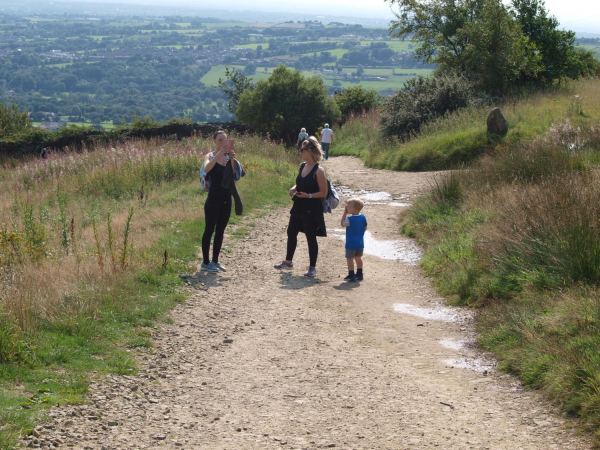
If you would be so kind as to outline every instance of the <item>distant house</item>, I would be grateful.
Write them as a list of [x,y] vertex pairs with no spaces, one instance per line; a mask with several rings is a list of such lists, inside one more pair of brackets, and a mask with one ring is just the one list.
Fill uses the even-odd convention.
[[56,131],[65,125],[63,124],[65,123],[55,122],[41,122],[39,127],[50,131]]

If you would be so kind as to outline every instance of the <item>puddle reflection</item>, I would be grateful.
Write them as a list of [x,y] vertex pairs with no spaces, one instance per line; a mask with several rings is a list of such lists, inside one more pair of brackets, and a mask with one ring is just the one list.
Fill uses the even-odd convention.
[[[366,231],[364,237],[364,253],[384,259],[393,260],[398,260],[414,266],[419,262],[422,257],[423,251],[415,242],[405,239],[382,241],[376,240],[369,231]],[[345,241],[345,229],[327,229],[333,235]]]
[[466,321],[472,319],[472,313],[454,308],[447,307],[437,304],[434,307],[430,308],[419,307],[411,304],[394,304],[394,310],[399,313],[408,314],[426,319],[457,323]]

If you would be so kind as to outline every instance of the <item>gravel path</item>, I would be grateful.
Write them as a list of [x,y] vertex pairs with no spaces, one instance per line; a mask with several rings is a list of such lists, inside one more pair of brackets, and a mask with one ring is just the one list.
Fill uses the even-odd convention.
[[592,449],[587,436],[579,436],[566,426],[564,418],[535,392],[523,390],[513,378],[494,371],[492,362],[469,345],[473,338],[470,313],[440,306],[441,300],[415,263],[420,251],[412,242],[399,235],[397,218],[428,184],[428,174],[400,173],[367,169],[356,158],[332,158],[324,164],[332,181],[347,186],[344,195],[361,195],[369,200],[364,210],[371,234],[367,246],[380,256],[365,255],[365,281],[353,284],[343,282],[346,271],[339,211],[327,216],[328,238],[321,238],[317,279],[302,277],[308,258],[304,237],[300,236],[294,271],[280,272],[271,267],[284,257],[288,209],[249,219],[251,235],[235,243],[226,239],[230,253],[222,261],[230,270],[224,275],[198,273],[189,279],[190,299],[172,312],[173,323],[159,325],[153,332],[155,347],[137,352],[140,369],[138,376],[109,376],[91,385],[89,405],[52,407],[52,421],[40,425],[22,444],[27,447],[93,449],[192,448],[203,449],[313,449],[322,448],[367,449]]

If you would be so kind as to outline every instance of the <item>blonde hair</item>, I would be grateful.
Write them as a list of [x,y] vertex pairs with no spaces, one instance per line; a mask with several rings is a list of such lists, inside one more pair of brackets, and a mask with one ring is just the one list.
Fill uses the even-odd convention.
[[305,128],[301,128],[301,132],[304,133],[306,132],[306,129]]
[[302,142],[302,148],[306,149],[307,147],[310,151],[311,155],[314,162],[317,163],[322,160],[323,155],[320,143],[315,136],[311,136]]
[[364,205],[364,203],[361,199],[357,198],[352,198],[347,200],[346,204],[349,205],[353,207],[359,212],[363,209]]

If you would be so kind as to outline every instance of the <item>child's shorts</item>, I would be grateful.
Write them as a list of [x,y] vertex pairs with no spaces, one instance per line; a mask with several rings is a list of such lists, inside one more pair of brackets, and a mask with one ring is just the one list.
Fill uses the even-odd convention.
[[348,259],[356,257],[362,257],[363,255],[363,249],[354,250],[350,249],[345,249],[346,251],[346,258]]

